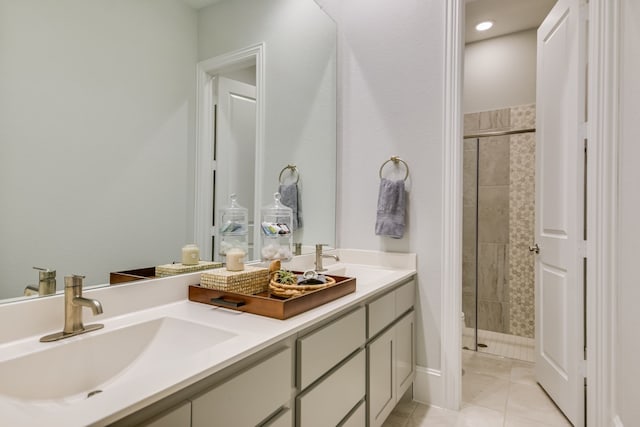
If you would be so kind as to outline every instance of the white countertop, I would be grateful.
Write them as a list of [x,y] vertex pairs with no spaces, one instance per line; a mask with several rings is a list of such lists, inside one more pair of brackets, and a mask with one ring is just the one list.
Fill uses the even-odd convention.
[[[0,305],[0,321],[5,325],[21,325],[0,334],[0,363],[17,355],[55,345],[63,345],[71,340],[80,340],[92,334],[103,334],[129,325],[163,317],[170,317],[210,326],[230,332],[236,335],[222,343],[184,356],[177,360],[159,360],[153,368],[128,373],[104,386],[103,392],[86,399],[67,401],[36,401],[19,400],[0,395],[0,425],[25,426],[43,425],[64,426],[106,425],[172,394],[310,326],[371,297],[415,275],[415,255],[351,250],[336,250],[341,259],[340,264],[328,259],[325,266],[335,269],[344,266],[353,270],[383,268],[385,274],[364,274],[357,279],[355,292],[286,320],[279,320],[198,303],[187,300],[187,286],[199,282],[199,273],[85,291],[85,296],[101,300],[106,314],[93,317],[87,309],[84,313],[84,324],[99,322],[104,324],[104,329],[53,343],[40,343],[39,338],[43,335],[60,330],[63,322],[63,304],[61,296]],[[287,267],[296,269],[304,269],[312,265],[312,255],[295,258]],[[36,320],[49,321],[44,327],[37,324]]]

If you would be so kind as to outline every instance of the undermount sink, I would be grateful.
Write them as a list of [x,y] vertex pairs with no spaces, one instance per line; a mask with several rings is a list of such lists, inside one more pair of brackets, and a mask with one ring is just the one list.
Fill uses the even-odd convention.
[[216,328],[172,317],[164,317],[112,330],[105,330],[49,344],[42,344],[41,350],[0,362],[0,395],[15,399],[34,401],[69,400],[83,399],[94,393],[108,390],[109,386],[131,375],[149,372],[154,369],[162,369],[162,362],[176,360],[233,338],[236,334]]
[[376,281],[381,279],[390,274],[394,274],[394,270],[387,269],[364,265],[352,264],[335,264],[327,267],[327,271],[323,272],[330,275],[336,275],[340,276],[353,277],[362,282],[367,281]]

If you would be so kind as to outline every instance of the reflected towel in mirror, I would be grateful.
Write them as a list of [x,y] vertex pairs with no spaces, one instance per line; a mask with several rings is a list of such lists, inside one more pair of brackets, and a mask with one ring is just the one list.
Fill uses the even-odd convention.
[[375,230],[376,235],[385,236],[399,239],[403,237],[405,225],[405,191],[404,180],[391,181],[383,177],[380,182]]
[[300,201],[300,192],[297,183],[292,183],[288,184],[280,184],[279,191],[281,197],[280,201],[286,206],[292,209],[293,213],[293,219],[292,230],[294,231],[302,227],[302,209]]

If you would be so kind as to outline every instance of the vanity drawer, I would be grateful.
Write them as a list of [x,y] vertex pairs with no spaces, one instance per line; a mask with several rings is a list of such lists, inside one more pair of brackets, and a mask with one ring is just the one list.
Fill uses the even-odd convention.
[[358,404],[356,409],[349,415],[347,419],[343,420],[342,424],[339,425],[339,427],[366,427],[366,404],[364,400]]
[[366,389],[366,354],[365,350],[360,350],[357,354],[323,380],[301,396],[297,398],[298,418],[296,425],[307,427],[336,425],[343,420],[365,395]]
[[368,315],[368,331],[367,338],[372,338],[389,325],[397,318],[412,308],[415,303],[415,280],[411,280],[392,291],[380,297],[367,305]]
[[367,305],[368,315],[368,338],[371,338],[381,331],[394,320],[396,315],[395,310],[395,297],[394,292],[390,292],[372,302]]
[[256,425],[262,422],[281,407],[290,402],[292,386],[292,348],[286,348],[232,377],[228,380],[192,400],[192,427],[201,427],[215,425],[225,426]]
[[297,340],[297,353],[298,357],[297,370],[297,379],[299,390],[303,390],[366,342],[366,319],[364,306],[356,310],[317,330]]
[[401,286],[394,291],[395,295],[395,305],[396,317],[400,316],[412,308],[415,304],[416,292],[415,286],[416,286],[415,280],[412,280],[407,283]]

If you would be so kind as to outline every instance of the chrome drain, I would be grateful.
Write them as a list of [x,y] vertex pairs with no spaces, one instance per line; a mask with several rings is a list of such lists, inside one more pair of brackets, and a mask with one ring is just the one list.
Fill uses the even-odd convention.
[[87,394],[87,398],[89,398],[95,395],[96,394],[100,393],[103,391],[101,390],[96,390],[92,391]]

